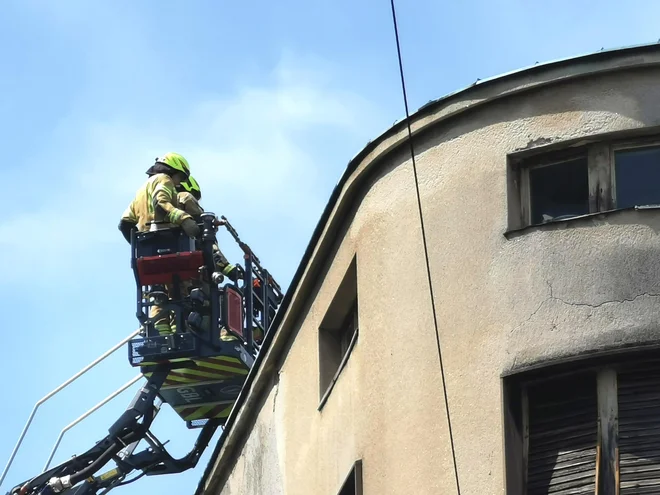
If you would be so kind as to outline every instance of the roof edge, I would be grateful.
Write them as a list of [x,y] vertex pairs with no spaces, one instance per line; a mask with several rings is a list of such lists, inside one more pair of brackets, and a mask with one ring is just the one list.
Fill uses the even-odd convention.
[[[226,468],[220,467],[220,474],[217,478],[212,475],[218,464],[220,453],[241,445],[250,417],[244,407],[259,403],[261,393],[268,383],[281,356],[277,352],[284,348],[297,319],[295,310],[303,305],[306,300],[303,288],[310,285],[309,279],[313,277],[314,260],[327,246],[328,233],[336,229],[342,218],[341,211],[346,211],[358,192],[361,181],[348,181],[361,166],[361,177],[385,156],[406,142],[407,119],[403,118],[370,142],[350,160],[344,172],[332,192],[307,246],[300,263],[290,283],[278,312],[264,341],[260,352],[233,409],[194,494],[201,495],[208,489],[216,490]],[[563,81],[615,71],[655,65],[660,66],[660,42],[605,50],[535,65],[478,81],[467,87],[425,104],[409,117],[414,136],[447,119],[495,100]],[[652,61],[635,58],[648,52],[657,52]],[[561,69],[568,66],[577,69],[562,73]],[[293,299],[296,294],[302,294],[303,301]],[[501,91],[492,91],[499,85],[503,86]],[[617,59],[619,63],[601,63]],[[510,84],[526,77],[518,84]],[[280,329],[284,323],[288,328]],[[231,429],[238,423],[239,428]]]

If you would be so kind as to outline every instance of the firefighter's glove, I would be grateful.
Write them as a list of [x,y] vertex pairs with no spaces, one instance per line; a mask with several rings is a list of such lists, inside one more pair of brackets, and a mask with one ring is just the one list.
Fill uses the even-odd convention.
[[243,275],[242,271],[238,265],[236,265],[226,274],[227,278],[234,282],[238,282],[238,280],[242,279]]
[[200,229],[196,222],[191,218],[187,218],[182,222],[181,227],[188,236],[192,238],[198,238],[200,234]]

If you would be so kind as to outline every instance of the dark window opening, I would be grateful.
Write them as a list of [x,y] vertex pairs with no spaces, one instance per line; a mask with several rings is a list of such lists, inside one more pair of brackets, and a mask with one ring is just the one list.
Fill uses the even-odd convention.
[[353,306],[336,335],[339,345],[339,351],[342,357],[348,352],[351,342],[358,330],[358,323],[357,300],[355,300]]
[[346,479],[338,495],[363,495],[362,472],[362,461],[358,460],[354,465]]
[[631,495],[660,493],[660,369],[656,363],[649,365],[641,365],[618,374],[618,445],[619,449],[620,495]]
[[642,205],[660,204],[660,146],[615,152],[616,208],[627,208]]
[[589,183],[587,158],[585,157],[551,165],[534,167],[529,170],[530,199],[531,203],[531,217],[532,225],[582,215],[589,213]]
[[327,398],[344,366],[356,341],[358,333],[358,308],[356,259],[354,258],[335,295],[319,328],[319,378],[321,407]]
[[660,494],[660,355],[656,349],[592,358],[580,363],[565,363],[506,378],[504,385],[504,402],[506,489],[508,495],[638,495]]
[[572,377],[540,384],[528,389],[528,440],[527,495],[566,494],[594,494],[596,483],[597,444],[598,430],[598,408],[595,375]]

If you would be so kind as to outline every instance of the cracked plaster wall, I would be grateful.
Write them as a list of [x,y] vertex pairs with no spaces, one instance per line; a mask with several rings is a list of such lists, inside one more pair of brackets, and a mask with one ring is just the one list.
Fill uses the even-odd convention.
[[447,389],[463,494],[503,493],[501,374],[526,366],[617,346],[647,343],[660,337],[658,328],[660,285],[660,211],[618,212],[523,232],[509,238],[503,235],[507,228],[507,154],[529,146],[529,142],[552,143],[608,132],[654,126],[660,121],[659,70],[647,69],[558,85],[491,105],[448,127],[437,128],[425,137],[418,162],[440,332],[447,378]]
[[[507,154],[519,149],[607,132],[653,126],[660,124],[660,70],[644,69],[555,85],[500,100],[436,126],[416,140],[419,176],[459,477],[462,495],[502,494],[504,489],[501,375],[520,367],[595,350],[652,341],[660,336],[657,326],[660,289],[660,212],[619,212],[529,231],[509,238],[504,235],[507,228]],[[354,459],[363,458],[365,494],[456,494],[442,390],[410,162],[404,149],[391,154],[364,196],[313,298],[281,367],[279,381],[266,400],[222,494],[336,494]],[[354,253],[357,253],[360,331],[358,342],[325,407],[319,412],[317,328]]]

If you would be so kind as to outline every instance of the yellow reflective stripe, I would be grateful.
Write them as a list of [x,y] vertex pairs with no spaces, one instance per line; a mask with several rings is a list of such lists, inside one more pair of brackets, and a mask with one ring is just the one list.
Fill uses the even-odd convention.
[[167,379],[170,380],[182,383],[195,383],[199,381],[192,378],[184,377],[173,375],[169,374],[171,375],[168,375]]
[[224,371],[226,368],[226,366],[218,363],[210,362],[198,362],[197,364],[201,366],[203,366],[219,370],[220,371]]
[[187,374],[191,374],[205,378],[226,378],[228,374],[224,373],[220,373],[222,374],[193,369],[182,369],[175,371],[180,371]]
[[232,367],[226,366],[221,365],[216,363],[206,363],[206,366],[211,367],[220,371],[225,371],[231,374],[245,375],[249,374],[247,369],[240,369]]
[[188,357],[184,357],[180,358],[174,358],[167,361],[171,362],[179,362],[188,361],[192,360]]
[[204,402],[196,404],[185,404],[174,406],[172,407],[175,411],[179,412],[185,409],[193,407],[198,407],[207,406],[214,407],[220,405],[226,404],[233,407],[235,400],[220,400],[218,401],[208,402]]
[[244,365],[240,359],[228,356],[214,356],[216,357],[205,358],[214,361],[221,361],[239,364],[243,366],[245,366]]
[[153,219],[154,208],[153,207],[153,193],[152,191],[153,187],[153,183],[151,178],[150,178],[145,188],[144,194],[144,198],[141,198],[146,201],[147,205],[147,211],[149,215]]
[[[193,378],[183,377],[178,376],[170,374],[166,379],[168,380],[175,381],[181,383],[197,383],[200,381]],[[153,375],[152,371],[147,373],[143,373],[143,377],[149,378]],[[164,389],[168,387],[164,386],[160,388]],[[149,364],[158,364],[154,362],[155,363],[146,363]]]
[[208,406],[200,407],[197,412],[190,416],[194,416],[190,419],[198,419],[203,418],[216,406],[212,405]]
[[177,224],[182,216],[185,215],[185,211],[184,213],[183,211],[178,209],[175,209],[170,212],[169,216],[170,218],[169,219],[170,223]]
[[[227,371],[233,374],[247,375],[249,371],[243,362],[237,359],[223,356],[218,356],[220,357],[207,358],[203,361],[199,361],[205,366],[224,371]],[[232,366],[228,366],[223,363],[230,363],[238,365],[242,367],[240,369]]]
[[227,417],[230,413],[233,407],[233,404],[232,404],[212,417],[211,419],[215,419],[220,418]]
[[[221,401],[210,403],[203,403],[195,405],[182,405],[173,407],[174,411],[183,419],[187,421],[204,418],[219,418],[226,417],[231,411],[236,401]],[[208,414],[212,409],[225,404],[228,406],[212,416],[208,416]],[[196,408],[194,411],[186,415],[182,414],[186,409]]]
[[203,418],[205,414],[209,412],[214,406],[210,405],[212,406],[206,406],[200,407],[194,412],[183,417],[184,420],[189,421],[197,419]]

